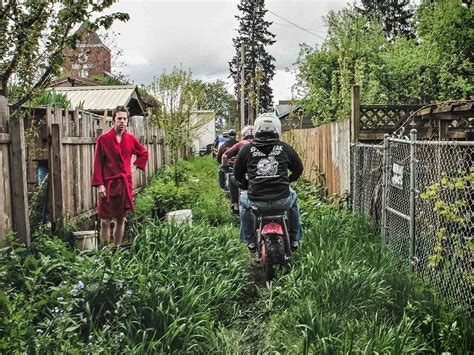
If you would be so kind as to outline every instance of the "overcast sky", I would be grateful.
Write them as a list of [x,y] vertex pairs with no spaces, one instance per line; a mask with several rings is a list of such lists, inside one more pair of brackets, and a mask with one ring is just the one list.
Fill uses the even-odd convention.
[[[126,66],[117,69],[125,74],[136,84],[149,84],[155,76],[159,76],[165,69],[169,71],[173,66],[182,64],[184,69],[191,69],[194,78],[212,81],[219,78],[228,81],[230,91],[232,85],[228,77],[229,73],[228,64],[235,52],[232,41],[237,33],[237,21],[234,16],[239,13],[237,7],[237,0],[121,0],[112,6],[111,10],[126,12],[130,15],[130,20],[125,23],[116,22],[111,29],[117,33],[117,45],[124,50],[121,60]],[[292,65],[298,57],[300,43],[305,43],[313,46],[322,42],[326,32],[323,17],[331,10],[338,10],[346,5],[347,0],[267,0],[265,5],[268,12],[265,18],[273,23],[269,30],[275,34],[276,43],[267,49],[275,58],[276,74],[272,84],[274,92],[274,102],[291,97],[291,87],[294,82],[294,69]],[[289,22],[294,23],[308,31],[293,26]]]

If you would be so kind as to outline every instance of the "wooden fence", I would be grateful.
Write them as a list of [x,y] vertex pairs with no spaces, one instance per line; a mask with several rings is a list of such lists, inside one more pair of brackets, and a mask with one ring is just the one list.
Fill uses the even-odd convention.
[[[0,96],[0,244],[4,239],[6,234],[10,229],[17,233],[20,239],[29,244],[30,236],[28,213],[28,182],[32,185],[36,181],[38,162],[47,162],[47,171],[50,172],[49,194],[51,221],[56,221],[81,216],[91,216],[95,214],[97,203],[97,193],[91,186],[91,180],[96,138],[104,131],[110,129],[112,122],[94,114],[78,110],[43,108],[36,109],[33,118],[22,120],[9,120],[6,100]],[[143,188],[158,169],[169,162],[169,150],[164,141],[164,134],[160,129],[147,126],[144,118],[130,118],[128,130],[143,143],[149,153],[147,168],[144,172],[137,170],[133,171],[133,184],[135,193]]]
[[326,186],[328,194],[348,192],[350,188],[350,119],[341,121],[325,124],[315,128],[292,130],[283,134],[283,140],[292,145],[298,152],[303,162],[305,176],[311,180],[316,180]]

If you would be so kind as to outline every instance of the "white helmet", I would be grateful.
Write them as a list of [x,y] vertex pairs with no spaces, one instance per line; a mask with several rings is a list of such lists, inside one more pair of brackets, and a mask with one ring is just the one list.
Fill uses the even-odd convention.
[[248,125],[243,128],[241,132],[241,137],[244,138],[248,136],[254,136],[255,133],[254,126]]
[[259,115],[255,121],[254,125],[256,134],[262,133],[265,132],[275,133],[279,135],[281,135],[281,123],[280,121],[274,113],[264,113]]

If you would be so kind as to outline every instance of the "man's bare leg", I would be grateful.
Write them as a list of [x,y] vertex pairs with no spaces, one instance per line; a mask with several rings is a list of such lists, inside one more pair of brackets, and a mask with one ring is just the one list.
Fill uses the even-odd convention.
[[126,219],[124,218],[117,218],[115,223],[114,234],[114,241],[116,246],[118,246],[122,245],[123,238],[124,234],[125,224]]
[[100,239],[103,241],[105,241],[105,244],[108,245],[110,244],[110,235],[111,235],[110,231],[110,227],[111,219],[105,218],[101,218],[100,225]]

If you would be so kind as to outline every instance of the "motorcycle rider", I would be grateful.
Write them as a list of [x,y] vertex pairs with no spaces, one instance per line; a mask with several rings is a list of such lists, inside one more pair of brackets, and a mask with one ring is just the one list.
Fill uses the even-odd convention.
[[[249,143],[253,140],[254,136],[254,127],[249,125],[244,127],[241,132],[241,138],[243,139],[222,154],[222,163],[223,169],[227,171],[229,166],[233,166],[234,164],[235,158],[243,146]],[[235,215],[239,213],[239,188],[238,184],[233,177],[229,179],[229,191],[231,199],[231,207]]]
[[226,151],[240,141],[236,139],[236,132],[233,128],[228,131],[228,140],[222,144],[218,151],[217,158],[218,163],[221,164],[222,162],[222,156]]
[[222,144],[218,151],[217,156],[216,158],[219,165],[219,186],[223,189],[225,189],[225,178],[226,172],[229,170],[224,166],[222,164],[222,156],[224,153],[226,151],[237,143],[239,142],[236,138],[236,132],[234,129],[230,129],[228,133],[228,140]]
[[[224,131],[222,135],[216,137],[213,143],[213,157],[216,157],[219,149],[228,139],[228,130]],[[218,163],[220,163],[219,160]]]
[[242,193],[240,197],[240,241],[248,244],[250,250],[255,249],[254,232],[254,217],[250,208],[255,205],[260,211],[271,210],[286,210],[288,214],[290,239],[292,248],[297,248],[300,240],[304,237],[300,222],[300,215],[297,200],[297,194],[290,186],[290,182],[295,181],[300,177],[303,171],[303,166],[300,158],[294,149],[288,144],[280,141],[279,137],[281,133],[281,121],[272,113],[265,113],[258,116],[254,124],[255,132],[255,139],[241,149],[234,163],[234,176],[243,188],[247,187],[247,193]]

